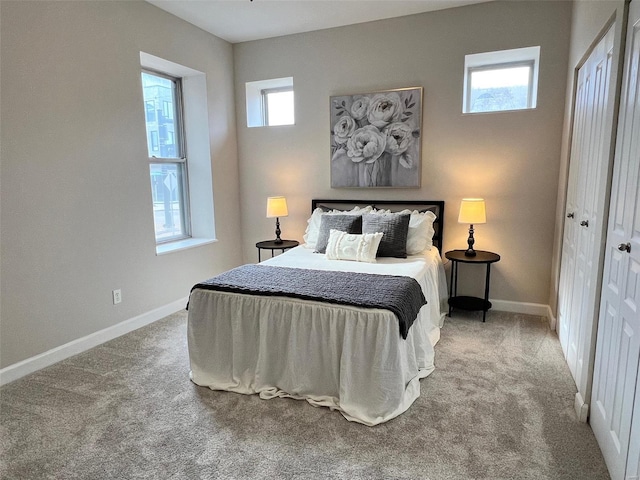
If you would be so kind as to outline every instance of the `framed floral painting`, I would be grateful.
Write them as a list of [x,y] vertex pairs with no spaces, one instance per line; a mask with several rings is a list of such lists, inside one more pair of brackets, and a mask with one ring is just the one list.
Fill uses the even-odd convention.
[[362,187],[419,187],[421,175],[421,142],[422,104],[422,87],[415,87],[364,94],[334,96],[330,98],[331,144],[331,188]]

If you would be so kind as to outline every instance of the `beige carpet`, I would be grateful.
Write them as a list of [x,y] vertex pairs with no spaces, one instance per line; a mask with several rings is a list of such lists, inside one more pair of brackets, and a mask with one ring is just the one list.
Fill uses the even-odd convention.
[[185,311],[0,388],[0,478],[5,479],[376,479],[605,479],[609,476],[590,427],[577,421],[573,409],[575,389],[556,337],[543,318],[490,311],[484,325],[477,314],[457,313],[446,321],[436,352],[436,371],[421,382],[422,396],[401,416],[376,428],[350,423],[337,412],[289,399],[262,400],[255,396],[210,391],[189,382]]

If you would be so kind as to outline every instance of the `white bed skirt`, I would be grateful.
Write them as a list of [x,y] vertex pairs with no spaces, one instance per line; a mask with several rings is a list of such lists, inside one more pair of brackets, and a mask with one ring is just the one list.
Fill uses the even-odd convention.
[[[428,376],[434,369],[434,350],[428,335],[416,335],[417,331],[425,326],[421,319],[414,323],[405,341],[400,337],[397,318],[390,311],[373,309],[366,311],[351,307],[314,304],[308,301],[195,290],[192,295],[190,305],[198,305],[198,311],[189,310],[189,347],[191,359],[191,378],[198,385],[246,394],[258,394],[263,398],[286,397],[306,400],[313,405],[338,409],[347,419],[373,425],[386,421],[405,411],[420,394],[419,379]],[[231,321],[210,321],[212,317]],[[440,332],[436,329],[431,332],[434,337]]]
[[[369,425],[375,425],[389,420],[406,411],[420,394],[420,380],[434,371],[434,345],[438,342],[443,314],[440,309],[442,288],[435,287],[428,298],[429,303],[423,306],[406,339],[401,339],[397,317],[389,311],[380,309],[366,309],[279,297],[266,297],[197,289],[192,292],[189,304],[188,340],[191,365],[191,380],[200,386],[246,394],[259,394],[261,398],[286,397],[305,400],[314,405],[339,410],[346,419]],[[435,278],[445,273],[438,271]]]

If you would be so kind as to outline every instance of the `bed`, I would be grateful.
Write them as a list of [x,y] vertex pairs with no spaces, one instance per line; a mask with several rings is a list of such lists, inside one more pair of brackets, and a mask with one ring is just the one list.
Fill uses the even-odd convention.
[[[372,426],[387,421],[406,411],[420,394],[420,380],[434,371],[434,347],[438,341],[446,310],[447,288],[441,257],[444,201],[378,201],[313,200],[311,216],[303,244],[255,266],[248,266],[250,276],[257,272],[303,274],[309,273],[378,279],[396,277],[418,284],[426,304],[419,307],[418,314],[404,334],[398,314],[383,307],[365,307],[311,298],[301,295],[291,297],[275,292],[257,294],[243,289],[211,290],[206,282],[198,284],[191,291],[188,308],[188,340],[192,382],[200,386],[244,394],[257,394],[264,399],[283,397],[304,400],[314,406],[338,410],[348,420]],[[319,218],[344,211],[352,214],[360,209],[401,213],[407,209],[415,213],[434,212],[432,246],[405,258],[382,257],[373,262],[330,259],[329,249],[325,254],[315,253],[310,236],[314,215]],[[342,233],[332,229],[330,242]]]

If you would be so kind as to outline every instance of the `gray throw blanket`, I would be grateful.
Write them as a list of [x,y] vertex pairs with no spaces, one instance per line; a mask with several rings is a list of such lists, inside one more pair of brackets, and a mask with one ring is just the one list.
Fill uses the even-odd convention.
[[422,291],[417,281],[410,277],[347,272],[314,270],[262,265],[244,265],[197,284],[191,289],[204,289],[267,296],[285,296],[309,300],[369,308],[377,308],[389,310],[398,317],[401,337],[406,339],[409,329],[415,320],[421,307],[427,303]]

